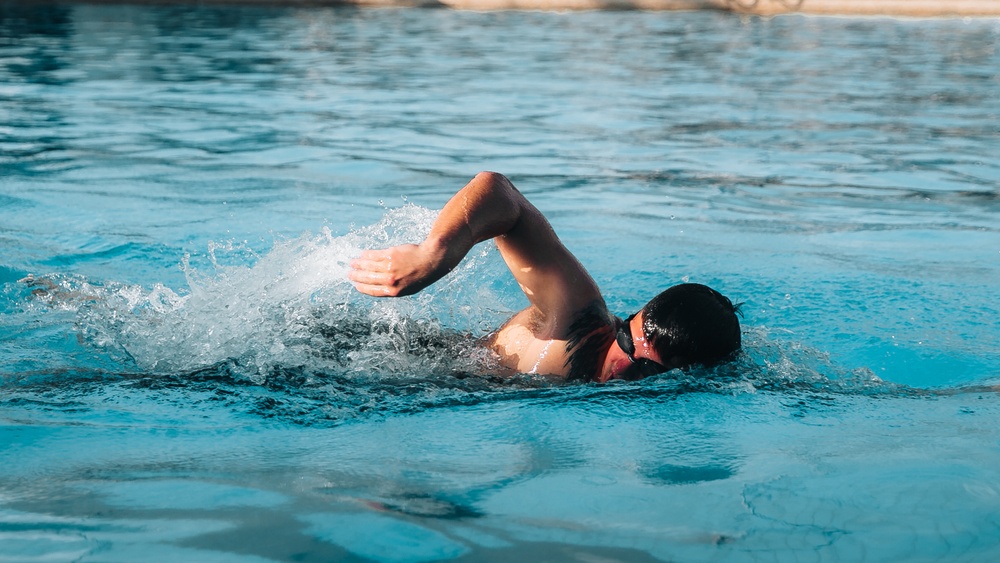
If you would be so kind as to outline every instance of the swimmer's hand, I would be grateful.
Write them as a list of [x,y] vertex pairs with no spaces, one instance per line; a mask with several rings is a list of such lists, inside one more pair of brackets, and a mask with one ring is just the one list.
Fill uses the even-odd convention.
[[414,294],[432,284],[450,271],[454,265],[448,258],[448,250],[444,247],[426,241],[420,245],[407,244],[380,250],[372,250],[364,251],[359,258],[352,261],[348,277],[359,292],[378,297],[398,297]]

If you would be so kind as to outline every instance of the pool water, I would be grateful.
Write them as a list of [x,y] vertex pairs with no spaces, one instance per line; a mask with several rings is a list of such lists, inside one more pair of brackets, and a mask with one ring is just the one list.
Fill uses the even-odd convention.
[[[1000,19],[921,20],[783,17],[768,19],[713,13],[584,12],[577,13],[0,3],[0,561],[597,561],[996,560],[1000,551],[1000,109]],[[365,248],[419,240],[449,196],[483,168],[504,172],[549,217],[561,238],[591,271],[615,314],[629,314],[662,288],[683,281],[707,283],[743,304],[744,352],[730,366],[606,385],[561,385],[533,375],[505,376],[475,343],[525,303],[492,247],[484,243],[451,275],[419,296],[389,301],[360,296],[346,281],[347,262]]]

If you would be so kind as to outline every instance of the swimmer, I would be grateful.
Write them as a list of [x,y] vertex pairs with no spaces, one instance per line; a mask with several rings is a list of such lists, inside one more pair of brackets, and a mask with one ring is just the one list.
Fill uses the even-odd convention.
[[545,217],[501,173],[481,172],[447,202],[424,242],[366,251],[352,263],[349,278],[358,291],[376,297],[397,297],[415,294],[440,279],[457,266],[474,245],[492,238],[505,262],[530,303],[487,339],[487,343],[498,355],[503,365],[519,372],[562,377],[567,380],[605,382],[612,379],[634,380],[673,369],[713,365],[733,357],[742,344],[737,305],[705,285],[686,283],[666,289],[637,312],[622,321],[610,313],[593,278],[561,242]]

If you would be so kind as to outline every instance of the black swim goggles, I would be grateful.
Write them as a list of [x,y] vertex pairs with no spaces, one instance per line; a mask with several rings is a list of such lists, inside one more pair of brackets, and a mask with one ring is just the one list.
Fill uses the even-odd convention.
[[616,337],[617,344],[626,355],[629,360],[631,365],[619,375],[623,379],[634,380],[658,374],[669,370],[668,368],[656,362],[646,358],[634,358],[635,346],[630,327],[630,321],[635,317],[635,313],[627,318],[624,322],[619,322]]

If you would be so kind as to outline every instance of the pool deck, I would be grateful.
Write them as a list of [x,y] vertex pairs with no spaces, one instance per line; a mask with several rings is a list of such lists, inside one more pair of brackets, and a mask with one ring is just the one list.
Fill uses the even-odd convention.
[[246,4],[300,6],[325,6],[348,5],[380,7],[408,6],[413,7],[439,7],[474,10],[549,10],[560,11],[583,10],[651,10],[660,11],[683,10],[713,10],[762,15],[793,13],[820,15],[900,16],[919,17],[951,17],[1000,16],[1000,0],[77,0],[90,3],[183,4]]

